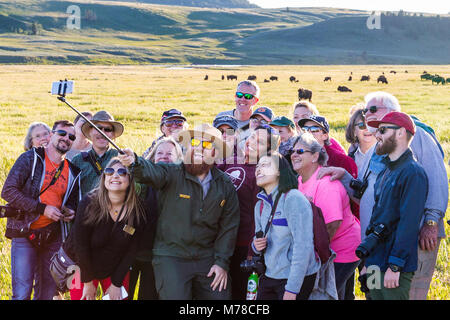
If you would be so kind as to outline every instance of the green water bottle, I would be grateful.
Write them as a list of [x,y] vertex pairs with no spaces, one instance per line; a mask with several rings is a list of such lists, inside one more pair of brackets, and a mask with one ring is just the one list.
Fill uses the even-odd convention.
[[248,280],[247,289],[247,293],[246,300],[256,300],[258,285],[259,278],[257,273],[255,272],[254,272],[249,276]]

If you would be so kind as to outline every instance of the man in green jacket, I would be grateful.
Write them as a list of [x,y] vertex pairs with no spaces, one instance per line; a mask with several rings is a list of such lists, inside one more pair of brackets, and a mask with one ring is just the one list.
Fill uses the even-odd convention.
[[178,140],[185,148],[184,162],[180,164],[154,164],[137,155],[130,149],[123,150],[126,154],[118,156],[122,163],[130,168],[137,182],[150,185],[158,191],[158,219],[156,235],[153,251],[153,262],[156,286],[160,299],[188,300],[193,299],[230,299],[231,293],[228,276],[229,264],[235,245],[239,223],[239,205],[236,191],[228,176],[214,166],[214,160],[231,155],[232,151],[222,139],[220,131],[210,125],[204,124],[192,130],[185,130],[180,133]]

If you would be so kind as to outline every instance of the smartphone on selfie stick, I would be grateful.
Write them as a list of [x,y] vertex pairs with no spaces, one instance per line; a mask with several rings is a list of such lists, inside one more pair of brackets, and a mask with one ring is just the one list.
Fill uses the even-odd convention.
[[52,87],[51,94],[54,95],[58,95],[58,100],[62,101],[67,105],[87,122],[107,140],[120,154],[124,154],[124,152],[101,130],[93,123],[80,112],[66,101],[65,96],[67,94],[73,93],[74,81],[68,81],[66,78],[64,81],[62,80],[52,83]]

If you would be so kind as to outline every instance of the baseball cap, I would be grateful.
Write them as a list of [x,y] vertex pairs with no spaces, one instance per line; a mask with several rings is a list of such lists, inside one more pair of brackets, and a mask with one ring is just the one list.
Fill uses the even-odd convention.
[[161,121],[162,122],[166,120],[168,120],[172,118],[180,118],[184,120],[184,121],[188,121],[187,120],[182,113],[182,112],[176,109],[169,109],[171,110],[164,111],[162,116]]
[[387,123],[397,125],[404,128],[413,135],[415,134],[415,125],[412,119],[408,114],[401,112],[394,111],[387,114],[379,121],[371,121],[367,123],[370,127],[378,128],[380,124],[385,123]]
[[282,117],[275,117],[269,124],[269,125],[274,126],[286,127],[288,126],[292,128],[293,129],[295,129],[295,125],[294,124],[291,120],[284,116],[280,116]]
[[227,125],[236,130],[238,129],[238,124],[237,119],[231,116],[225,115],[220,115],[216,117],[213,122],[213,126],[216,128],[218,128],[222,125]]
[[315,122],[317,124],[325,130],[325,132],[329,133],[329,125],[325,117],[314,115],[312,115],[308,118],[300,119],[298,122],[298,126],[302,128],[306,122],[311,121]]
[[271,121],[273,117],[273,113],[271,109],[267,107],[258,107],[253,113],[250,118],[252,118],[256,115],[261,115],[265,120],[269,122]]

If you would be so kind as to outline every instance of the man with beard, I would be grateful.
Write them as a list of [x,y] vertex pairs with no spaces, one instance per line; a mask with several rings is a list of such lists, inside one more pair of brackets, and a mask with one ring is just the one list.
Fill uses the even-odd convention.
[[[444,219],[448,201],[448,187],[447,174],[442,153],[436,140],[416,122],[416,130],[410,146],[415,158],[421,164],[427,175],[429,190],[422,219],[419,237],[418,262],[419,266],[415,274],[411,285],[410,300],[426,300],[437,260],[440,241],[445,238]],[[385,167],[382,156],[377,155],[375,151],[375,145],[366,152],[358,179],[367,181],[367,187],[363,193],[361,199],[352,199],[359,201],[360,207],[361,236],[362,240],[366,237],[365,233],[371,217],[374,204],[374,185],[378,176]],[[381,120],[388,112],[401,110],[400,103],[396,97],[386,92],[378,91],[369,93],[365,97],[365,107],[363,112],[366,123],[376,120]],[[355,192],[350,186],[353,177],[342,168],[323,168],[318,177],[331,173],[331,180],[339,179],[346,188],[350,196],[354,196]],[[369,132],[375,129],[368,125]],[[366,273],[364,267],[360,274]]]
[[[72,162],[82,170],[81,179],[81,190],[83,196],[95,188],[99,181],[103,169],[113,157],[117,156],[118,152],[115,148],[110,148],[109,142],[93,127],[86,121],[81,128],[83,135],[92,142],[92,146],[90,150],[86,152],[82,152],[73,158]],[[115,121],[113,117],[106,111],[99,111],[94,115],[90,121],[98,127],[106,135],[113,140],[119,137],[123,133],[124,129],[123,125],[119,122]]]
[[137,182],[149,185],[156,190],[160,191],[158,197],[158,219],[156,235],[153,250],[153,262],[156,287],[160,299],[181,300],[200,299],[229,299],[231,295],[228,272],[230,260],[234,250],[239,223],[239,205],[236,191],[228,176],[214,166],[214,161],[232,155],[232,151],[223,140],[220,130],[204,123],[191,130],[183,130],[178,137],[178,141],[184,148],[184,163],[176,164],[153,163],[135,155],[131,149],[124,149],[125,155],[118,156],[122,164],[129,167]]
[[424,169],[414,158],[412,151],[409,147],[416,130],[413,120],[407,114],[399,112],[390,112],[379,121],[369,121],[368,125],[378,129],[375,136],[378,141],[375,152],[379,155],[387,155],[383,159],[385,166],[376,179],[375,187],[375,203],[369,225],[366,239],[374,238],[374,232],[380,235],[380,239],[370,248],[369,242],[363,242],[362,246],[368,248],[369,254],[365,261],[366,269],[370,266],[378,266],[381,272],[380,287],[376,288],[369,287],[372,300],[408,300],[412,277],[418,266],[418,240],[421,220],[424,213],[428,190],[428,180]]
[[54,253],[60,248],[62,241],[61,227],[63,222],[70,222],[73,218],[81,193],[79,192],[80,170],[65,158],[65,154],[69,151],[75,138],[75,132],[74,125],[65,120],[55,122],[50,137],[49,143],[46,147],[34,148],[22,154],[14,164],[5,181],[1,197],[8,202],[8,206],[22,211],[13,217],[8,217],[5,236],[12,240],[11,249],[11,256],[12,300],[30,300],[34,281],[34,300],[50,300],[57,295],[56,285],[49,271],[50,260]]

